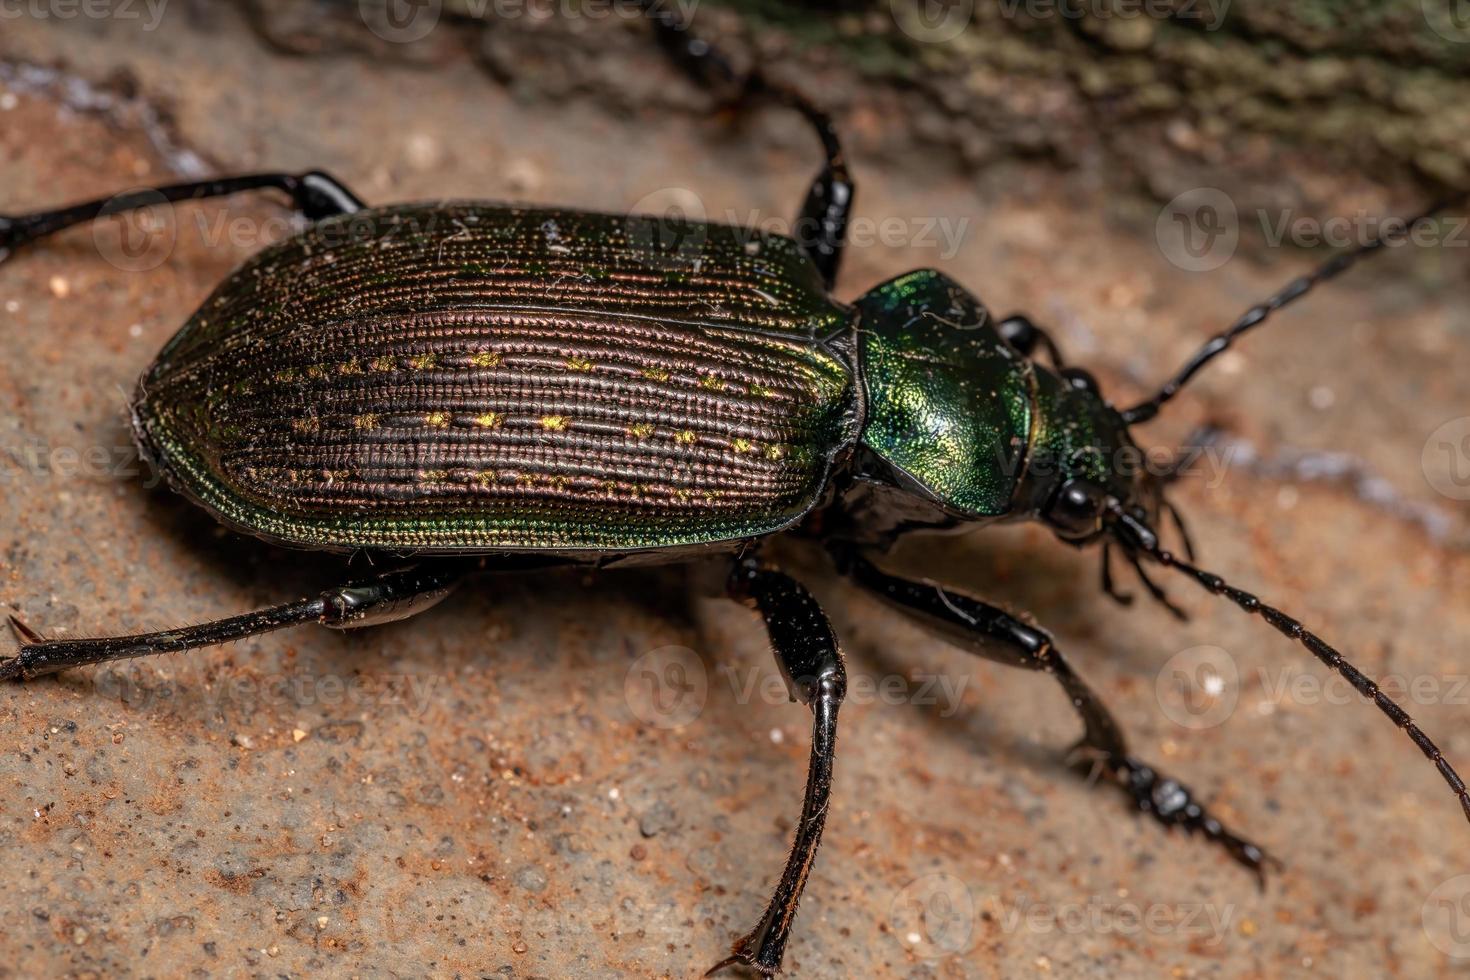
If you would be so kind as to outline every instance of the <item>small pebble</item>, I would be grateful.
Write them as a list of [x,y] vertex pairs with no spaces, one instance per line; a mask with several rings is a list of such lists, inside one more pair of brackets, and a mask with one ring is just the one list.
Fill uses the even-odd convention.
[[250,736],[240,733],[236,733],[231,736],[231,743],[242,748],[251,749],[255,746],[253,740]]
[[70,293],[70,284],[64,277],[57,275],[51,277],[49,281],[49,288],[54,297],[61,299],[66,298]]
[[293,740],[298,743],[304,740],[308,735],[307,731],[300,728],[297,728],[292,731]]
[[13,93],[7,92],[0,96],[0,111],[10,111],[16,108],[19,102],[18,97]]

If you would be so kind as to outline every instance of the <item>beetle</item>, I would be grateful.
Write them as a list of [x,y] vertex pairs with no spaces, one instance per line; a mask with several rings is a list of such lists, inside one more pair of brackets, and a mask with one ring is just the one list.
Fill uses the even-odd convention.
[[[1116,548],[1156,600],[1169,604],[1144,562],[1177,571],[1300,643],[1379,707],[1432,761],[1470,818],[1470,792],[1437,747],[1381,689],[1299,621],[1195,565],[1181,519],[1165,497],[1167,478],[1118,465],[1133,437],[1199,370],[1270,316],[1384,244],[1377,239],[1294,281],[1213,338],[1148,400],[1122,411],[1024,314],[996,320],[967,289],[933,269],[897,276],[846,306],[831,297],[855,190],[832,120],[798,92],[754,71],[742,77],[673,15],[645,3],[659,40],[696,81],[739,100],[769,99],[802,113],[826,152],[791,238],[718,224],[472,202],[371,207],[327,173],[268,173],[177,184],[54,210],[0,218],[0,261],[52,233],[112,211],[261,190],[285,191],[310,226],[251,258],[218,287],[143,373],[130,407],[136,445],[169,484],[228,526],[287,547],[412,558],[415,562],[293,602],[182,629],[126,636],[50,641],[11,616],[21,649],[0,663],[0,679],[28,680],[76,666],[203,647],[309,622],[346,630],[401,619],[433,606],[473,573],[567,564],[616,565],[730,556],[729,594],[759,610],[791,697],[810,708],[813,727],[806,790],[790,854],[765,913],[709,973],[738,963],[777,974],[828,812],[845,667],[832,626],[804,586],[758,557],[761,540],[788,531],[820,538],[840,572],[967,651],[1052,676],[1066,691],[1085,727],[1074,758],[1162,824],[1202,834],[1263,879],[1275,859],[1216,819],[1186,786],[1135,757],[1111,714],[1045,631],[981,598],[884,572],[879,556],[906,534],[1026,520],[1041,522],[1072,547],[1103,546],[1103,587],[1121,602],[1108,559]],[[1159,533],[1168,518],[1184,538],[1185,558],[1165,547]]]

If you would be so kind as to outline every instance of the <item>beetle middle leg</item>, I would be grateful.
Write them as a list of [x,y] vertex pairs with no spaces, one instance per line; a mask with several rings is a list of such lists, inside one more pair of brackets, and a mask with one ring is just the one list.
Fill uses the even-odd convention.
[[186,202],[230,195],[245,191],[271,189],[283,191],[291,196],[294,207],[307,219],[314,221],[362,210],[366,205],[351,191],[327,173],[315,171],[303,174],[265,173],[194,181],[132,191],[63,208],[14,216],[0,216],[0,262],[18,248],[65,229],[107,215],[168,203]]
[[837,715],[847,687],[844,663],[829,621],[814,598],[792,578],[750,559],[737,562],[729,583],[731,596],[754,605],[764,616],[774,653],[792,698],[806,704],[813,713],[812,747],[803,806],[790,856],[769,905],[757,926],[735,943],[731,955],[711,969],[707,975],[739,962],[770,976],[779,971],[799,901],[821,839],[828,808],[833,770]]
[[184,628],[135,635],[48,641],[11,615],[10,624],[23,642],[16,656],[0,662],[0,680],[27,680],[75,667],[172,652],[184,652],[312,622],[333,628],[345,629],[396,621],[420,612],[444,599],[475,565],[462,561],[444,561],[388,572],[321,593],[315,597]]
[[855,189],[832,117],[796,89],[768,78],[757,69],[740,78],[724,54],[695,35],[681,16],[658,0],[639,0],[660,41],[672,60],[698,83],[729,103],[768,99],[795,109],[807,120],[821,141],[826,158],[824,166],[809,188],[791,236],[817,268],[829,290],[833,286],[841,262]]
[[857,583],[935,629],[960,648],[1004,664],[1042,671],[1057,679],[1084,723],[1084,737],[1074,748],[1070,759],[1083,772],[1107,774],[1139,807],[1167,827],[1182,827],[1219,844],[1239,863],[1252,871],[1263,884],[1267,865],[1280,865],[1258,846],[1228,829],[1195,799],[1190,789],[1133,756],[1117,723],[1095,692],[1073,671],[1049,634],[996,607],[931,583],[918,582],[887,574],[859,555],[840,555],[840,564]]

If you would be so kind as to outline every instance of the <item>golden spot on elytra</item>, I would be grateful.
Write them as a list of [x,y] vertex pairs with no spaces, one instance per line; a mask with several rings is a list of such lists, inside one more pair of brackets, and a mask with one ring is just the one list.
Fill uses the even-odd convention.
[[770,460],[780,460],[786,457],[787,453],[787,448],[779,444],[772,444],[766,447],[765,453],[765,457]]
[[359,430],[369,430],[376,427],[380,417],[375,413],[366,413],[356,416],[353,420],[353,427]]
[[472,421],[475,426],[482,428],[496,428],[501,424],[504,418],[502,413],[492,411],[488,411],[474,417]]
[[540,422],[541,426],[548,431],[564,431],[567,427],[568,421],[565,415],[549,415],[541,417]]
[[653,435],[655,428],[651,423],[644,422],[642,423],[636,423],[628,427],[627,431],[630,436],[639,439],[646,439]]
[[668,370],[655,367],[650,367],[642,370],[640,373],[643,377],[653,380],[662,382],[670,380],[671,374]]
[[370,363],[370,367],[374,372],[383,373],[393,372],[397,365],[392,357],[376,357]]
[[337,371],[341,375],[350,376],[361,375],[363,371],[360,361],[354,357],[338,365]]
[[436,411],[428,414],[424,417],[424,422],[428,425],[435,428],[446,428],[450,423],[450,419],[448,414],[443,412]]
[[474,476],[474,482],[482,486],[487,486],[495,482],[497,475],[494,471],[481,471]]
[[684,429],[675,434],[675,441],[683,445],[692,445],[696,440],[696,435],[692,430]]
[[470,358],[471,364],[477,367],[486,368],[498,366],[501,362],[501,355],[493,351],[477,351]]
[[319,418],[313,417],[300,418],[292,420],[291,425],[292,430],[300,434],[314,434],[320,432],[320,425]]
[[297,379],[298,373],[295,368],[287,368],[276,372],[273,376],[274,380],[285,383],[288,383]]
[[752,382],[748,389],[749,394],[755,397],[762,398],[771,398],[775,394],[774,390],[766,386]]
[[410,367],[417,370],[424,370],[432,367],[436,364],[437,358],[435,354],[431,353],[425,353],[412,356],[408,360]]
[[588,359],[574,356],[566,359],[565,366],[569,371],[585,373],[592,371],[594,366],[592,361]]
[[723,391],[726,385],[725,381],[717,376],[711,374],[701,377],[699,382],[700,386],[713,391]]
[[743,438],[737,438],[732,441],[732,447],[736,453],[749,453],[755,448],[755,444],[750,440]]
[[420,470],[416,475],[419,482],[440,482],[446,480],[450,474],[447,470],[438,469],[434,470]]

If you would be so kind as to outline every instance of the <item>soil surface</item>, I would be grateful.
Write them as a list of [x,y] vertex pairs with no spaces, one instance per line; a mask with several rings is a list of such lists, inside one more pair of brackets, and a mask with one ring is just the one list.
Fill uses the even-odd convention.
[[[0,689],[0,976],[697,976],[758,918],[782,864],[802,794],[810,716],[785,700],[757,616],[714,595],[719,571],[699,566],[490,578],[413,621],[347,635],[311,628]],[[815,977],[1435,977],[1470,969],[1470,828],[1433,768],[1381,714],[1267,625],[1159,572],[1192,619],[1183,625],[1147,599],[1122,609],[1098,590],[1098,554],[1064,547],[1041,528],[1013,527],[908,543],[887,563],[1028,610],[1114,709],[1139,754],[1190,785],[1226,820],[1286,862],[1263,890],[1219,850],[1135,816],[1111,787],[1090,787],[1061,762],[1081,727],[1054,682],[959,653],[844,582],[802,541],[778,541],[769,550],[823,600],[843,641],[853,690],[842,716],[833,807],[786,962],[793,975]],[[530,200],[619,212],[681,209],[775,228],[791,214],[817,161],[801,123],[778,111],[718,119],[630,24],[606,24],[609,42],[565,49],[452,25],[405,46],[303,8],[178,3],[157,21],[26,16],[0,26],[0,213],[15,213],[203,173],[326,168],[373,202],[454,197]],[[1141,439],[1163,449],[1208,424],[1220,437],[1175,493],[1207,566],[1308,622],[1391,689],[1463,772],[1470,767],[1470,232],[1455,220],[1437,232],[1445,247],[1400,246],[1289,311],[1210,369]],[[154,354],[233,265],[290,229],[281,201],[243,196],[176,209],[154,233],[77,229],[0,264],[0,603],[49,636],[97,635],[171,627],[268,605],[339,583],[345,563],[242,539],[148,479],[128,448],[125,399]],[[885,135],[913,90],[876,83],[839,99],[860,188],[853,242],[836,292],[848,301],[891,274],[933,265],[969,285],[998,313],[1027,309],[1123,403],[1139,397],[1208,335],[1320,258],[1298,224],[1321,214],[1198,181],[1192,173],[1125,195],[1085,166],[1005,152],[968,160],[940,140],[898,154]],[[1433,179],[1353,167],[1345,155],[1320,177],[1351,235],[1422,198]],[[1279,185],[1300,187],[1302,149],[1282,148]],[[862,78],[839,53],[805,52],[840,78]],[[1279,248],[1262,231],[1291,226]]]

